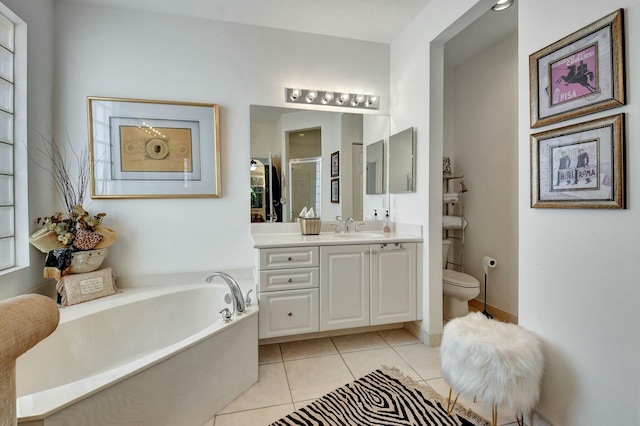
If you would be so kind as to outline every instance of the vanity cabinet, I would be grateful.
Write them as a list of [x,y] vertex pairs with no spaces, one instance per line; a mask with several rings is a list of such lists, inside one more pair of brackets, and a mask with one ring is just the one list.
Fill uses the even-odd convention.
[[391,243],[385,244],[330,246],[320,247],[320,331],[412,321],[417,319],[416,296],[417,291],[416,265],[417,259],[415,243]]
[[259,338],[267,338],[315,332],[319,331],[318,299],[319,293],[318,247],[293,247],[291,248],[272,248],[259,250],[259,301],[260,305],[259,316]]
[[391,243],[324,245],[258,249],[259,279],[259,338],[264,339],[292,335],[412,321],[417,320],[417,243]]

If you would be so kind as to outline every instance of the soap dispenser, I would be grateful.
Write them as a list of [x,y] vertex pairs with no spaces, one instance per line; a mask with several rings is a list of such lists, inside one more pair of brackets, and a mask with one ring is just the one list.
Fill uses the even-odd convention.
[[374,210],[374,214],[372,220],[373,222],[377,222],[378,221],[378,217],[377,210]]
[[390,218],[388,210],[387,210],[384,218],[383,227],[383,232],[386,233],[391,233],[390,220]]

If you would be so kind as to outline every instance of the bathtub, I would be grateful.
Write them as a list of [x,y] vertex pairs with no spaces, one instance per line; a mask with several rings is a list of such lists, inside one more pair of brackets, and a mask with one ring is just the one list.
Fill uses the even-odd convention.
[[[68,425],[202,425],[209,420],[222,408],[256,382],[258,377],[258,327],[257,302],[247,308],[247,312],[231,323],[223,324],[219,311],[226,306],[224,295],[230,291],[224,281],[216,278],[212,284],[203,283],[207,273],[193,274],[188,278],[175,278],[177,283],[197,283],[191,284],[157,285],[149,281],[140,286],[130,283],[117,294],[61,309],[60,324],[54,333],[18,359],[16,369],[18,423],[30,426]],[[244,294],[256,284],[252,272],[238,274],[228,271],[239,282]]]

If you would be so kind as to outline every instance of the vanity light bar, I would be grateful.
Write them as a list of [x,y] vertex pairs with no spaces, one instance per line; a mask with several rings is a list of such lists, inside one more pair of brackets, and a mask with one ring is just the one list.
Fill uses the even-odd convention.
[[379,109],[379,96],[372,95],[325,91],[309,89],[285,88],[285,101],[289,103],[294,103],[333,106],[356,108],[372,109],[376,110]]

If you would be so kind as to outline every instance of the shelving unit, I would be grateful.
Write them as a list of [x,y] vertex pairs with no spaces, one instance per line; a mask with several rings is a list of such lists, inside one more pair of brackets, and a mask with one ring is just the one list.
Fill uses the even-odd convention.
[[[443,199],[443,215],[452,216],[456,216],[461,218],[461,226],[459,229],[455,228],[445,228],[443,225],[443,239],[447,239],[454,240],[454,249],[456,240],[460,248],[460,262],[458,263],[447,260],[447,267],[451,265],[458,269],[460,272],[464,272],[464,253],[465,233],[464,194],[467,190],[463,188],[464,175],[457,176],[455,175],[443,175],[443,193],[452,193],[454,192],[458,194],[458,202],[445,202]],[[452,186],[456,182],[459,186],[458,190],[453,191]],[[453,257],[455,261],[455,255]]]

